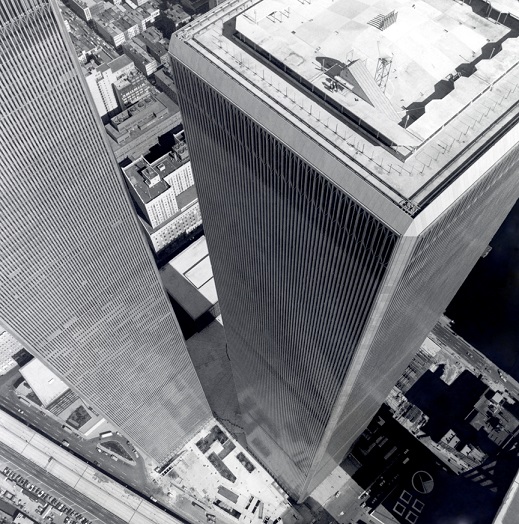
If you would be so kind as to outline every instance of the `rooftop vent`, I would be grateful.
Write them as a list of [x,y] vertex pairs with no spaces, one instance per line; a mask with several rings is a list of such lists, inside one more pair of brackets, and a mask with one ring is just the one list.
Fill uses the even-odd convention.
[[368,24],[382,31],[383,31],[392,25],[397,21],[398,12],[394,10],[386,15],[379,14],[368,22]]

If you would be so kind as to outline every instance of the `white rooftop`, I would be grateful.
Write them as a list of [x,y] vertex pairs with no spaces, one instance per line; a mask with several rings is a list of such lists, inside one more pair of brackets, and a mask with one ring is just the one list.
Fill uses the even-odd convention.
[[[396,143],[402,145],[418,145],[421,141],[397,124],[406,116],[405,108],[413,103],[423,101],[434,92],[435,84],[455,72],[461,63],[469,63],[481,53],[481,48],[490,41],[496,41],[508,32],[507,28],[481,17],[453,0],[325,0],[309,2],[297,0],[264,0],[255,4],[236,19],[236,29],[246,37],[306,80],[368,123]],[[335,91],[328,89],[331,78],[338,78],[339,70],[356,61],[362,62],[370,79],[374,81],[380,57],[391,61],[390,71],[384,94],[396,112],[396,118],[389,120],[373,102],[375,95],[364,90],[365,96],[359,96],[360,90],[354,88],[354,84],[344,80],[344,87]],[[395,21],[384,30],[376,28],[384,17],[389,17],[392,12]],[[434,129],[425,129],[421,126],[426,138]],[[342,66],[332,67],[335,61],[341,62]]]
[[[492,8],[504,14],[510,14],[519,19],[519,2],[516,0],[492,0],[491,3]],[[499,18],[500,20],[505,17],[500,16]]]
[[56,375],[41,362],[38,359],[34,358],[27,364],[20,369],[20,372],[31,388],[45,407],[50,404],[70,388]]
[[[404,208],[414,210],[451,176],[454,168],[479,150],[482,144],[514,119],[519,101],[519,43],[517,37],[507,37],[510,28],[474,13],[469,5],[453,0],[254,0],[229,0],[174,34],[175,38],[198,50],[202,55],[260,99],[267,100],[285,119],[303,130],[374,187]],[[391,62],[385,88],[375,77],[380,58]],[[381,30],[381,19],[392,22]],[[235,22],[235,32],[224,30]],[[501,46],[490,45],[503,39]],[[236,38],[242,38],[243,44],[238,45]]]
[[211,304],[215,304],[218,300],[207,244],[205,236],[202,236],[168,263],[188,280]]

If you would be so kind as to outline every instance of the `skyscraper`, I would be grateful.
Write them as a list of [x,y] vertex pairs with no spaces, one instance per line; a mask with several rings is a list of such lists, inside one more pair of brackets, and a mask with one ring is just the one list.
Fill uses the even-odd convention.
[[342,458],[370,420],[503,221],[519,194],[516,166],[518,159],[518,43],[505,26],[493,24],[457,2],[395,1],[396,10],[387,12],[387,2],[351,2],[347,0],[235,0],[226,2],[173,35],[170,50],[226,335],[249,448],[293,496],[303,500]]
[[117,425],[144,450],[159,461],[164,460],[209,418],[210,411],[187,351],[177,322],[132,211],[117,164],[110,149],[54,0],[7,0],[0,4],[0,184],[0,325],[14,335],[30,352],[39,357],[68,384]]

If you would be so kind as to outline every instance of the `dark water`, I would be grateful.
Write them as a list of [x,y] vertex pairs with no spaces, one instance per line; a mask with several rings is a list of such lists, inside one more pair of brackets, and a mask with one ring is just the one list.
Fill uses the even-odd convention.
[[467,279],[447,309],[447,315],[455,321],[454,328],[456,332],[495,363],[517,380],[519,380],[519,203],[516,204],[491,243],[492,251],[486,258],[480,259]]

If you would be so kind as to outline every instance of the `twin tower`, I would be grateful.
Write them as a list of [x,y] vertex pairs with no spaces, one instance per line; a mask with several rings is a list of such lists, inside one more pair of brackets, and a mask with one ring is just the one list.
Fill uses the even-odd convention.
[[[484,83],[480,75],[458,79],[452,92],[431,104],[418,117],[397,102],[409,105],[418,97],[410,52],[397,45],[408,13],[401,5],[397,22],[382,32],[356,14],[357,40],[379,32],[402,69],[399,79],[389,73],[387,88],[374,81],[378,58],[368,44],[358,58],[346,0],[301,3],[295,0],[230,0],[173,35],[170,52],[221,309],[249,449],[294,499],[304,500],[343,457],[371,419],[491,239],[518,197],[519,129],[516,125],[519,93],[512,50],[505,45],[491,60],[506,60],[510,69],[486,67]],[[165,461],[212,415],[152,258],[139,229],[116,162],[102,128],[54,0],[6,0],[0,6],[0,324],[159,462]],[[338,40],[353,50],[345,63],[336,55]],[[439,14],[459,18],[468,7],[453,1],[453,12]],[[437,82],[420,77],[422,95]],[[333,30],[323,29],[326,20],[333,21]]]

